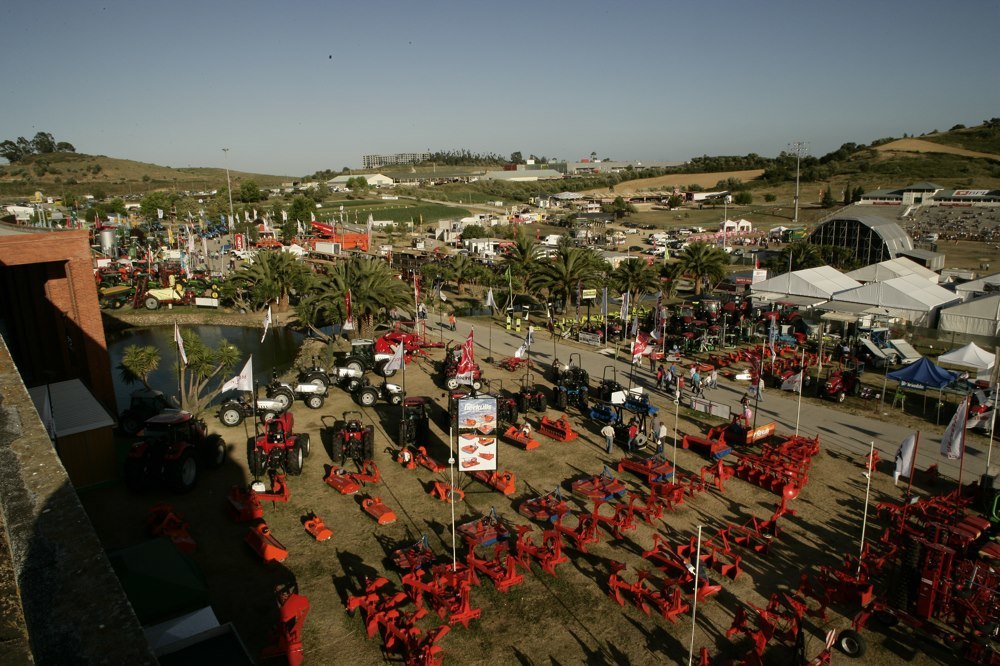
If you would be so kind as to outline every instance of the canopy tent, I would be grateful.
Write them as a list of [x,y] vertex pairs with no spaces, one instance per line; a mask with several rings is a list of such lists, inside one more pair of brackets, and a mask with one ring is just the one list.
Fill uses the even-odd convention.
[[938,357],[938,363],[943,367],[949,367],[967,371],[978,377],[989,377],[989,372],[994,366],[996,358],[995,354],[985,351],[972,342],[965,346],[949,352]]
[[883,281],[908,275],[918,275],[934,285],[939,283],[939,275],[933,271],[905,257],[898,257],[892,259],[872,264],[850,272],[845,275],[862,283]]
[[986,336],[992,337],[1000,336],[1000,293],[988,296],[980,297],[958,305],[941,310],[938,328],[943,331],[951,331],[962,334]]
[[720,231],[741,233],[744,232],[748,232],[752,231],[753,227],[751,222],[745,219],[733,220],[729,220],[727,219],[720,223]]
[[933,326],[939,309],[958,300],[955,294],[915,274],[911,274],[879,282],[872,282],[836,293],[832,299],[833,306],[840,302],[860,303],[883,308],[892,315],[922,326]]
[[821,266],[812,268],[794,271],[752,284],[751,289],[755,295],[764,293],[811,297],[828,300],[836,293],[860,287],[861,283],[849,278],[830,266]]
[[905,384],[922,388],[931,388],[940,389],[955,381],[959,375],[955,373],[941,368],[924,356],[920,360],[895,371],[887,373],[887,377]]

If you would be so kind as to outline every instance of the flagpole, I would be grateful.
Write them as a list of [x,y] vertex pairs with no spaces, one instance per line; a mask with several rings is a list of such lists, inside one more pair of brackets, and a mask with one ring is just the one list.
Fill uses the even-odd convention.
[[456,571],[457,567],[457,554],[456,537],[455,514],[455,488],[454,483],[455,463],[453,437],[454,437],[454,425],[449,425],[449,451],[450,479],[451,487],[450,491],[452,547],[453,556],[452,571]]
[[985,473],[989,474],[993,445],[993,438],[995,433],[995,429],[997,412],[997,403],[1000,392],[1000,383],[996,383],[994,391],[993,408],[988,446],[988,450]]
[[971,400],[971,396],[967,396],[967,398],[960,403],[959,407],[964,412],[962,421],[961,434],[961,450],[957,493],[960,498],[962,494],[962,484],[964,467],[964,463],[966,455],[966,429],[968,418],[969,405]]
[[800,372],[799,376],[798,393],[798,399],[796,420],[795,435],[797,437],[799,433],[800,418],[801,410],[803,386],[805,377],[805,348],[803,347],[802,351]]
[[916,464],[921,431],[917,431],[915,437],[914,446],[909,473],[906,495],[906,500],[903,505],[902,516],[900,523],[900,535],[905,528],[906,517],[910,503],[911,492]]
[[[867,479],[867,484],[865,501],[861,536],[859,557],[857,574],[860,575],[864,561],[863,559],[864,553],[868,511],[870,495],[871,479],[875,470],[870,466],[866,475]],[[870,447],[869,462],[874,458],[874,439],[870,443]]]
[[[177,362],[178,390],[178,404],[183,406],[183,386],[181,369],[180,346],[175,342],[175,354]],[[175,330],[179,330],[177,327],[178,323],[175,318]],[[178,336],[179,338],[179,331]]]
[[700,557],[702,537],[702,525],[697,526],[697,540],[696,557],[694,563],[695,570],[694,591],[694,597],[692,611],[691,634],[689,648],[688,666],[693,665],[693,653],[696,625],[696,620],[698,604],[698,590],[700,579]]

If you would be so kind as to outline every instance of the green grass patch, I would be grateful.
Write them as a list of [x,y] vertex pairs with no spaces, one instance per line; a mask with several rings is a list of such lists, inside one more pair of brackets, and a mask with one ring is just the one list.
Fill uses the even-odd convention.
[[942,133],[925,135],[916,138],[928,141],[961,148],[966,150],[996,154],[1000,155],[1000,131],[982,126],[968,128]]

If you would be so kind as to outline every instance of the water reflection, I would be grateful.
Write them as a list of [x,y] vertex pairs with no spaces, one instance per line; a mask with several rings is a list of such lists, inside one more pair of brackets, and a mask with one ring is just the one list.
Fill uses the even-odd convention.
[[[294,332],[281,328],[269,330],[263,344],[260,340],[262,329],[229,326],[193,325],[181,327],[186,332],[195,332],[208,347],[216,347],[221,340],[226,340],[243,351],[241,358],[232,374],[239,372],[249,355],[253,353],[255,381],[267,383],[273,371],[282,372],[291,365],[304,337],[301,333]],[[108,347],[119,414],[128,405],[130,393],[134,390],[141,388],[141,384],[128,385],[123,382],[118,367],[126,347],[132,345],[157,347],[161,355],[160,366],[150,375],[149,384],[169,395],[178,395],[178,360],[176,347],[173,341],[173,325],[144,328],[135,328],[108,335]]]

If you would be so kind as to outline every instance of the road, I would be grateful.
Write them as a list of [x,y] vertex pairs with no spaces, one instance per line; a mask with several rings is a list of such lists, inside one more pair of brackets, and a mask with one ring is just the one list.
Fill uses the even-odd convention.
[[[796,394],[768,388],[757,407],[756,424],[776,421],[779,433],[794,433],[797,420],[799,435],[819,436],[822,447],[839,452],[860,463],[868,453],[872,441],[882,461],[892,461],[901,441],[914,431],[899,419],[895,419],[889,402],[885,402],[882,419],[850,413],[836,404],[812,399],[802,399],[801,408]],[[428,320],[428,338],[462,342],[474,326],[477,357],[487,377],[495,374],[483,361],[490,353],[497,360],[511,356],[523,342],[524,333],[505,332],[502,320],[497,319],[491,328],[485,320],[458,319],[456,332],[439,328],[436,317]],[[602,378],[606,367],[615,367],[619,383],[628,385],[629,364],[624,360],[614,361],[611,355],[591,347],[559,341],[554,345],[548,331],[536,329],[529,356],[536,363],[536,377],[552,363],[555,353],[562,362],[568,362],[570,353],[579,353],[582,364],[593,380]],[[940,474],[953,480],[959,477],[959,461],[947,459],[939,454],[940,438],[947,424],[926,423],[922,429],[916,464],[918,471],[937,463]],[[970,483],[985,472],[987,454],[986,447],[987,437],[970,434],[967,440],[967,453],[962,474],[964,484]],[[636,368],[633,383],[650,394],[652,403],[661,408],[661,416],[675,412],[672,398],[655,388],[655,376],[646,363],[642,369]],[[706,392],[706,399],[728,405],[736,413],[747,384],[732,382],[720,377],[718,389]],[[881,470],[891,470],[891,463],[884,462]],[[685,395],[681,406],[688,404]]]

